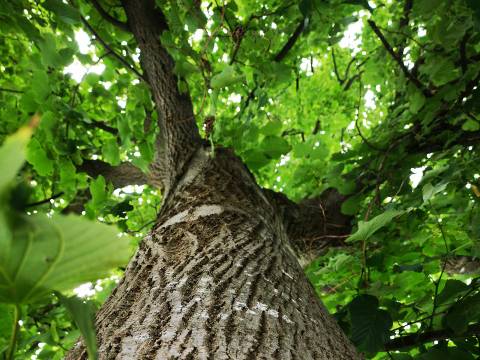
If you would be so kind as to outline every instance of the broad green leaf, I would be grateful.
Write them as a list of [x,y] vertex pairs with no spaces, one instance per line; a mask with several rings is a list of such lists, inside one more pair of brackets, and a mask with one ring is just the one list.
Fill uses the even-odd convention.
[[347,241],[358,241],[367,240],[377,231],[391,222],[395,218],[405,213],[405,210],[388,210],[383,213],[366,222],[359,221],[358,226],[358,230],[353,234],[347,238]]
[[56,40],[54,35],[50,33],[45,33],[44,37],[40,43],[39,42],[39,47],[41,51],[42,57],[42,62],[46,68],[50,66],[53,67],[57,66],[62,60],[58,51],[56,47]]
[[455,66],[454,62],[447,57],[443,56],[438,56],[440,57],[431,58],[429,63],[426,64],[421,67],[421,71],[430,77],[433,83],[437,86],[441,86],[455,79],[459,76],[459,69]]
[[17,132],[7,138],[0,148],[0,192],[2,192],[8,184],[12,182],[25,161],[27,146],[33,131],[33,128],[29,126],[25,126],[20,128]]
[[250,169],[255,170],[253,169],[258,169],[268,164],[271,161],[265,156],[264,152],[257,149],[253,149],[245,152],[242,157]]
[[51,91],[49,82],[49,78],[46,72],[41,70],[37,70],[33,73],[33,77],[30,84],[33,93],[35,97],[35,101],[40,104],[47,98]]
[[106,200],[107,198],[106,185],[105,178],[101,175],[99,175],[96,179],[92,179],[90,183],[90,192],[92,196],[92,202],[94,207],[98,207],[102,205]]
[[53,12],[62,21],[67,24],[75,24],[80,22],[80,14],[77,9],[65,3],[60,0],[46,0],[42,5],[47,9]]
[[83,300],[75,296],[70,297],[66,297],[57,292],[57,295],[72,317],[80,331],[87,349],[88,355],[90,360],[94,360],[98,358],[97,353],[97,346],[95,326],[94,319],[95,321],[95,307],[92,301]]
[[54,164],[52,160],[48,157],[46,152],[39,141],[35,138],[33,138],[28,145],[26,159],[33,167],[37,173],[41,176],[48,176],[53,174]]
[[238,82],[242,80],[243,76],[237,74],[234,66],[230,65],[224,68],[220,73],[215,75],[211,78],[210,85],[212,89],[220,89]]
[[434,186],[430,183],[425,184],[422,189],[423,195],[423,201],[425,202],[429,201],[432,197],[441,192],[445,190],[445,189],[448,184],[444,182],[438,184]]
[[425,103],[425,96],[419,90],[415,89],[414,88],[412,96],[411,94],[409,99],[410,103],[410,111],[415,114],[416,113],[422,108]]
[[480,318],[480,294],[479,293],[467,297],[461,301],[455,304],[450,308],[448,313],[445,318],[447,326],[451,328],[456,334],[460,334],[464,333],[467,329],[470,322],[478,321]]
[[462,129],[466,131],[478,131],[480,128],[480,123],[471,119],[467,119],[462,126]]
[[376,297],[369,295],[360,295],[351,302],[348,307],[352,326],[351,333],[351,338],[359,350],[371,353],[375,353],[383,349],[384,343],[389,339],[390,331],[392,324],[392,320],[389,314],[384,310],[378,309],[378,301]]
[[468,286],[463,282],[458,280],[452,279],[448,279],[442,291],[438,295],[437,300],[437,304],[443,304],[447,303],[451,301],[468,290]]
[[70,216],[55,216],[51,218],[42,215],[32,216],[22,216],[17,216],[10,256],[0,264],[0,302],[13,303],[30,303],[41,299],[53,290],[62,291],[70,289],[82,283],[106,276],[112,268],[126,264],[130,254],[128,237],[119,237],[116,228],[97,222],[92,222],[82,217]]
[[341,203],[341,212],[346,215],[354,215],[360,210],[361,204],[365,197],[360,194],[361,195],[354,195],[347,198],[348,199]]
[[110,138],[106,140],[102,149],[105,160],[112,165],[116,166],[120,164],[120,160],[119,147],[115,139],[114,138]]
[[260,147],[265,153],[269,157],[273,158],[277,158],[284,154],[288,153],[290,151],[291,147],[287,141],[281,137],[271,136],[267,136],[261,143]]

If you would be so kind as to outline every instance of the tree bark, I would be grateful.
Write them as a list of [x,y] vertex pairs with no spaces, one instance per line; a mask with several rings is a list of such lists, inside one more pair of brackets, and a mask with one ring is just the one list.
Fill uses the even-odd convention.
[[[243,164],[228,150],[217,150],[214,158],[209,150],[201,148],[197,151],[174,193],[164,205],[152,233],[145,238],[126,271],[124,278],[97,315],[97,325],[100,359],[357,359],[358,355],[339,327],[320,302],[297,260],[297,255],[289,244],[285,227],[276,207],[271,204]],[[86,359],[85,349],[79,344],[66,359]]]
[[[165,19],[152,0],[122,0],[130,27],[140,47],[142,65],[159,113],[160,136],[158,142],[157,156],[150,179],[157,180],[164,190],[163,205],[156,224],[150,234],[142,241],[123,278],[96,316],[99,359],[355,359],[359,358],[353,346],[321,303],[299,264],[298,246],[290,242],[289,236],[298,233],[284,219],[286,202],[275,200],[258,186],[247,168],[230,150],[216,147],[215,153],[201,141],[188,95],[179,93],[173,71],[173,61],[159,41],[160,35],[167,27]],[[85,347],[80,343],[68,354],[67,359],[86,359]],[[294,223],[301,224],[297,215],[302,213],[299,207],[293,212],[297,218]]]

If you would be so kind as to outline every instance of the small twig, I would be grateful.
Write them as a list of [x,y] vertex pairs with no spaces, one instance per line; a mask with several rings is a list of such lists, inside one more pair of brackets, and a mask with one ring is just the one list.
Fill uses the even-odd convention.
[[374,21],[368,19],[368,23],[374,32],[381,41],[387,51],[393,58],[397,62],[407,79],[411,81],[417,88],[421,90],[423,94],[427,97],[431,97],[432,95],[429,89],[428,89],[422,84],[418,78],[413,75],[406,66],[401,58],[393,49],[391,45],[390,45],[381,31]]
[[84,122],[84,124],[88,125],[88,126],[100,129],[112,134],[113,135],[118,135],[118,129],[112,127],[107,125],[106,124],[105,122],[93,120],[91,118],[91,123],[88,123]]
[[117,53],[100,37],[98,33],[82,15],[81,20],[82,22],[87,28],[95,37],[107,51],[110,54],[120,62],[130,71],[133,73],[142,80],[148,83],[145,77],[134,67],[123,57]]
[[466,32],[462,39],[460,43],[460,63],[463,75],[464,74],[465,74],[467,70],[468,66],[468,62],[466,48],[468,41],[470,37],[470,33]]
[[335,55],[334,46],[332,46],[331,51],[332,60],[334,69],[334,73],[337,79],[341,86],[345,82],[345,81],[346,80],[341,78],[339,73],[337,64]]
[[25,205],[25,207],[33,207],[45,204],[51,202],[51,200],[54,200],[64,195],[64,192],[60,192],[46,199],[31,203]]
[[364,141],[367,146],[377,151],[382,152],[386,151],[386,149],[383,149],[376,146],[369,142],[363,135],[360,129],[358,122],[360,116],[362,99],[363,93],[362,94],[362,89],[363,85],[362,82],[359,82],[359,98],[357,108],[357,112],[355,120],[355,126],[359,135],[363,141]]

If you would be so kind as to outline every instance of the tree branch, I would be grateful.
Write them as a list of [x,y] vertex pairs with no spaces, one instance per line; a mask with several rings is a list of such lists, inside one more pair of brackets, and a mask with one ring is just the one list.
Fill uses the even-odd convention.
[[456,338],[464,338],[470,335],[480,335],[480,324],[473,324],[475,325],[470,325],[465,333],[460,335],[455,334],[452,330],[448,329],[432,330],[432,331],[416,333],[403,336],[393,339],[389,341],[385,344],[385,351],[399,350],[401,349],[419,345],[437,340],[442,340]]
[[275,56],[273,60],[277,62],[279,62],[283,60],[294,45],[305,28],[306,24],[308,20],[307,18],[303,18],[299,24],[297,26],[294,32],[293,33],[284,45],[280,50]]
[[85,172],[90,176],[95,178],[101,175],[105,178],[105,180],[112,183],[115,188],[120,188],[129,185],[141,185],[149,183],[148,177],[140,169],[128,162],[124,162],[117,166],[113,166],[101,160],[84,160],[82,164],[76,168],[81,172]]
[[130,32],[130,29],[127,23],[125,23],[117,19],[111,15],[104,9],[103,8],[97,0],[91,0],[92,5],[93,5],[101,16],[106,20],[112,24],[120,29],[125,31]]
[[348,197],[341,195],[335,188],[329,188],[320,195],[309,199],[305,199],[298,203],[289,200],[285,195],[267,189],[263,189],[266,196],[276,207],[282,219],[291,243],[297,252],[301,263],[306,264],[318,256],[330,247],[345,245],[344,240],[351,233],[351,217],[343,214],[341,211],[341,205]]
[[118,135],[118,129],[112,127],[108,125],[104,122],[90,119],[91,123],[89,123],[85,122],[83,123],[92,128],[97,128],[105,131],[113,135]]
[[51,200],[54,200],[60,197],[65,193],[62,191],[46,199],[38,201],[31,203],[25,205],[25,207],[33,207],[45,204],[51,202]]
[[24,91],[12,89],[6,88],[1,88],[0,86],[0,92],[8,92],[21,94],[25,92]]
[[432,95],[429,89],[427,89],[419,79],[412,74],[403,62],[401,56],[394,51],[392,47],[388,42],[383,34],[374,21],[368,19],[368,23],[374,32],[381,41],[387,51],[393,58],[397,62],[405,76],[410,81],[419,89],[421,90],[423,94],[427,97],[431,97]]

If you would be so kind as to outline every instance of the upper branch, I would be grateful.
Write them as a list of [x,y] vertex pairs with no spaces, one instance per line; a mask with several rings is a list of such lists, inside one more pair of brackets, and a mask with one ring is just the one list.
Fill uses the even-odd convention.
[[130,31],[128,24],[125,23],[117,19],[108,13],[101,5],[97,0],[91,0],[92,5],[93,5],[101,16],[106,20],[117,27],[125,31]]
[[374,21],[368,19],[368,23],[374,32],[378,37],[381,41],[387,51],[399,65],[402,71],[409,81],[411,81],[417,88],[421,90],[426,97],[430,97],[432,95],[429,89],[425,87],[423,83],[416,77],[411,73],[402,60],[401,55],[396,53],[385,37]]
[[128,24],[137,42],[141,52],[141,64],[152,92],[158,114],[158,125],[161,133],[157,139],[157,150],[156,159],[151,167],[152,175],[159,178],[167,191],[172,187],[183,173],[190,159],[201,144],[201,139],[194,116],[192,103],[188,94],[180,92],[177,85],[177,78],[174,73],[174,61],[160,42],[160,38],[163,32],[169,28],[164,15],[155,5],[155,1],[151,0],[140,1],[134,0],[123,0],[122,3],[127,15]]
[[279,52],[275,55],[274,60],[274,61],[279,62],[283,60],[294,45],[301,34],[304,31],[307,20],[308,22],[307,18],[303,18],[297,26],[293,33],[287,41]]
[[95,37],[107,51],[108,54],[110,54],[126,67],[126,69],[130,70],[132,72],[138,77],[143,80],[145,80],[142,74],[132,65],[123,57],[117,53],[102,39],[98,33],[84,17],[82,15],[81,20],[82,22],[86,27],[92,35],[96,36]]
[[142,185],[148,183],[149,181],[148,177],[138,168],[127,162],[122,163],[117,166],[113,166],[101,160],[84,160],[82,164],[77,169],[81,172],[86,172],[89,176],[94,177],[101,175],[105,178],[107,182],[111,182],[115,188],[120,188],[129,185]]
[[288,199],[285,195],[267,189],[263,189],[265,194],[278,210],[284,225],[291,244],[295,249],[301,263],[308,263],[312,260],[320,255],[330,247],[343,246],[345,240],[351,232],[351,217],[344,215],[341,211],[341,205],[346,200],[346,196],[341,195],[335,188],[329,188],[319,196],[296,203]]

